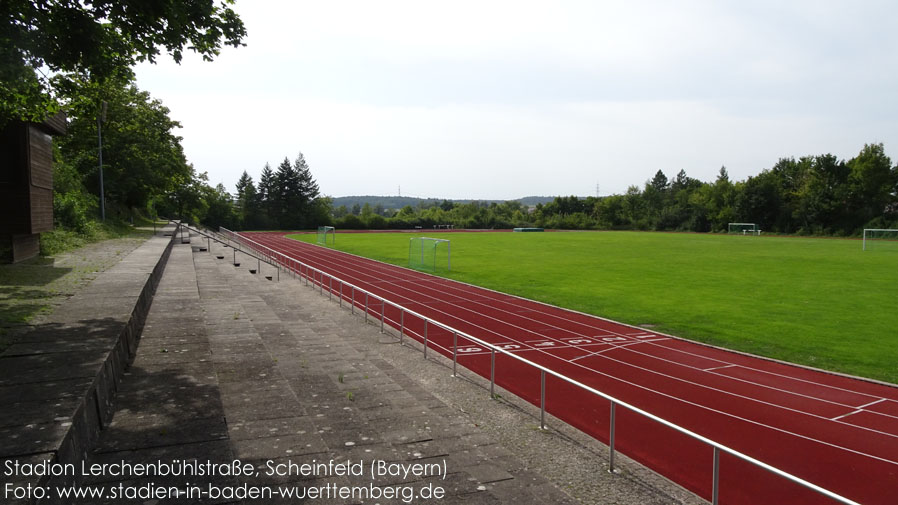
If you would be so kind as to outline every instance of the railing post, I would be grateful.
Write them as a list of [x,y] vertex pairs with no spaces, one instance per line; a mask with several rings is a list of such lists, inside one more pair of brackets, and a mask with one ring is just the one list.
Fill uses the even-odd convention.
[[713,456],[712,497],[712,505],[718,505],[719,501],[719,465],[720,451],[718,447],[714,446],[713,452]]
[[616,405],[614,401],[611,401],[610,408],[610,417],[609,440],[609,472],[614,473],[615,453],[615,439],[616,417]]
[[546,399],[545,370],[540,370],[540,429],[546,430],[545,421]]
[[352,286],[351,291],[351,314],[354,315],[354,304],[355,306],[354,299],[354,294],[355,290],[354,286]]
[[366,324],[368,320],[369,297],[369,295],[367,291],[365,294],[365,320]]
[[342,309],[343,295],[343,282],[341,278],[340,283],[340,296],[339,305]]
[[381,298],[381,325],[380,332],[384,334],[385,307],[385,303],[383,298]]
[[323,271],[319,271],[319,294],[322,295],[323,295]]
[[403,345],[404,323],[404,309],[400,309],[400,345]]
[[453,331],[453,372],[452,376],[457,378],[457,331]]
[[495,348],[491,349],[491,354],[490,387],[490,398],[495,399],[494,387],[495,385]]
[[424,318],[424,351],[423,349],[425,359],[427,358],[428,344],[428,320]]
[[329,276],[329,301],[332,300],[333,288],[333,277],[331,276]]

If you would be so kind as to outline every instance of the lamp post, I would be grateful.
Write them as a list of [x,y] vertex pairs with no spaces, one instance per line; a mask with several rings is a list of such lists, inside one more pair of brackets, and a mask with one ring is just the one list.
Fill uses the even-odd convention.
[[105,222],[105,209],[104,186],[103,171],[102,148],[102,123],[105,122],[106,117],[107,103],[106,101],[102,101],[100,113],[97,119],[98,129],[98,134],[99,150],[98,154],[99,162],[99,185],[101,220]]

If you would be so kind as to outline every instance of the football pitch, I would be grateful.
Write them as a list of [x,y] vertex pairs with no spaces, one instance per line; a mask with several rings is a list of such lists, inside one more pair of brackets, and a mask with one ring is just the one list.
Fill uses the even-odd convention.
[[[446,271],[444,259],[437,275],[703,342],[801,364],[898,383],[898,333],[895,321],[895,303],[898,298],[898,251],[889,248],[863,252],[858,240],[634,232],[474,233],[340,233],[338,229],[334,248],[396,265],[407,266],[410,237],[424,236],[451,240],[451,271]],[[290,236],[314,244],[315,234]]]

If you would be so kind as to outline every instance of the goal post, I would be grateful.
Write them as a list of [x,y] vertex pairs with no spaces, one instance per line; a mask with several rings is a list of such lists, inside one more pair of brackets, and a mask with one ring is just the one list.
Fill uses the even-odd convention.
[[762,231],[758,228],[756,223],[737,223],[728,223],[728,234],[755,235],[760,235]]
[[409,243],[409,251],[408,262],[409,268],[434,272],[444,264],[447,271],[451,270],[451,242],[447,239],[441,239],[426,237],[411,237]]
[[898,250],[898,229],[864,229],[863,233],[862,250],[883,249],[887,248],[890,250]]
[[326,246],[328,243],[328,236],[330,236],[330,244],[333,245],[335,244],[335,228],[332,226],[319,226],[317,230],[317,244]]

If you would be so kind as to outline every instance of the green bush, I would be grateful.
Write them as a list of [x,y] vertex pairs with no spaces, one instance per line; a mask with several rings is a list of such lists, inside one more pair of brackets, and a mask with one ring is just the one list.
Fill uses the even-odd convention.
[[87,194],[73,191],[67,193],[54,195],[53,207],[54,215],[54,219],[56,226],[82,233],[86,232],[91,222],[90,216],[95,216],[97,211],[97,198]]

